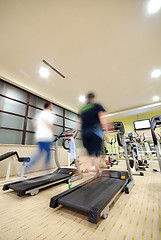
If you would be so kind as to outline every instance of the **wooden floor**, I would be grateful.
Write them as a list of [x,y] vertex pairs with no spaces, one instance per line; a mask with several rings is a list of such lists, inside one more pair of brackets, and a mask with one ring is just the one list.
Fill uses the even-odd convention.
[[[41,191],[38,195],[31,197],[32,196],[19,197],[12,191],[5,192],[0,189],[0,239],[6,240],[9,239],[13,240],[20,239],[71,239],[88,239],[93,240],[97,239],[122,240],[151,240],[149,239],[157,240],[161,239],[161,174],[152,171],[153,167],[158,168],[157,163],[151,163],[149,168],[146,172],[144,177],[138,176],[134,176],[135,186],[129,195],[124,193],[120,196],[111,209],[107,219],[101,219],[97,225],[89,223],[87,215],[62,207],[55,209],[49,208],[49,202],[51,197],[67,189],[67,184],[63,184]],[[120,161],[118,168],[126,169],[124,161]],[[90,175],[86,175],[83,179],[87,179]],[[77,181],[73,186],[80,182]]]

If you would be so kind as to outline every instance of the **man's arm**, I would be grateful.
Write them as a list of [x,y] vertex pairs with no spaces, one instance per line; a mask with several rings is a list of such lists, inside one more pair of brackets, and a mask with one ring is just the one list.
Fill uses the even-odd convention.
[[114,127],[112,122],[111,122],[107,116],[107,113],[103,111],[100,111],[98,114],[99,119],[103,129],[105,132],[112,131],[114,131]]

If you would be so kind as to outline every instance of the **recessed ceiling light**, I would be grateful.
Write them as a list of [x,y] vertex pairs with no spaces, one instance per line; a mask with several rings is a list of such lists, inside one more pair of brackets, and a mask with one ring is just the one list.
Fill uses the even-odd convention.
[[80,96],[79,99],[80,102],[84,103],[86,99],[85,96]]
[[49,74],[49,72],[47,68],[43,67],[41,67],[39,72],[41,76],[41,77],[48,78]]
[[148,4],[148,12],[149,14],[153,14],[160,10],[161,6],[161,0],[150,0]]
[[158,101],[159,100],[159,96],[154,96],[153,99],[153,101]]
[[161,76],[161,70],[159,69],[155,69],[152,73],[152,75],[151,73],[152,78],[157,78]]

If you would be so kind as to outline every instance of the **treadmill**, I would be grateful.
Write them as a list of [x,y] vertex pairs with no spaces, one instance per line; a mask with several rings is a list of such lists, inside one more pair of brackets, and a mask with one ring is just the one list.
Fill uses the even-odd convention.
[[[64,182],[68,183],[69,177],[74,176],[74,174],[76,169],[79,174],[80,170],[81,169],[77,169],[78,166],[79,168],[78,162],[77,164],[77,159],[75,159],[75,164],[76,168],[69,167],[61,167],[58,160],[58,140],[62,139],[63,140],[63,144],[64,146],[64,141],[71,138],[72,136],[76,137],[76,133],[73,131],[74,132],[69,131],[65,131],[55,138],[54,142],[55,148],[54,146],[55,157],[55,161],[57,166],[57,170],[50,174],[48,174],[32,178],[22,181],[18,181],[13,183],[9,183],[4,185],[3,188],[4,192],[6,190],[12,189],[17,192],[17,196],[22,196],[28,194],[32,196],[37,194],[41,188],[42,189],[43,189],[56,184]],[[78,178],[79,180],[79,175]]]
[[[154,144],[156,151],[156,153],[157,157],[160,170],[160,174],[161,172],[161,158],[159,148],[160,147],[156,135],[155,131],[156,127],[161,127],[161,115],[157,115],[157,116],[152,117],[151,122],[151,132]],[[153,169],[154,171],[158,172],[157,170]]]
[[107,218],[109,211],[110,206],[118,196],[121,192],[125,191],[125,193],[129,193],[132,188],[134,184],[133,178],[130,167],[127,152],[125,140],[124,135],[124,126],[122,122],[114,122],[114,127],[117,134],[117,138],[119,146],[124,148],[125,154],[125,158],[127,167],[127,171],[123,171],[107,170],[99,171],[95,177],[84,182],[74,187],[51,198],[50,203],[50,207],[55,208],[59,206],[60,204],[64,206],[69,207],[73,209],[81,211],[88,214],[88,220],[91,222],[96,224],[101,218]]

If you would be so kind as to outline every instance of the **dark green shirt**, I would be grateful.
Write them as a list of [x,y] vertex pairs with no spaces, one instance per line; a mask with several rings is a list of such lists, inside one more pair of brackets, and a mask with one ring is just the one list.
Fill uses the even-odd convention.
[[87,104],[81,108],[80,113],[80,117],[82,121],[82,130],[90,128],[97,128],[97,129],[101,128],[101,124],[98,116],[98,113],[101,111],[105,112],[105,110],[102,106],[102,105],[94,103],[89,103]]

